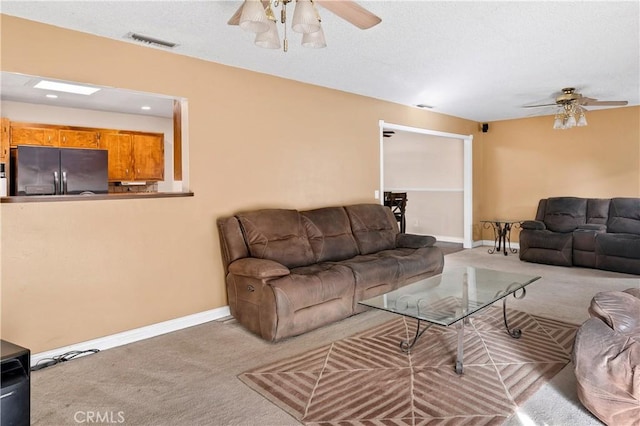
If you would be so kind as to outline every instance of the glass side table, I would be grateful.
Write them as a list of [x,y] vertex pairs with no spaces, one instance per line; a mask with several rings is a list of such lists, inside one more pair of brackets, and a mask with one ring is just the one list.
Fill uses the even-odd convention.
[[512,228],[518,228],[523,220],[481,220],[482,226],[485,229],[493,229],[494,235],[494,247],[488,250],[489,254],[503,252],[505,256],[510,252],[515,254],[519,250],[511,248],[510,239],[510,235]]

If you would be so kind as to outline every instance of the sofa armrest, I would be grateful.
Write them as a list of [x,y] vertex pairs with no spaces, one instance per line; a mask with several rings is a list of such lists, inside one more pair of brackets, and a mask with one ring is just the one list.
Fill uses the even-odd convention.
[[396,235],[396,247],[403,248],[411,248],[415,249],[420,248],[433,246],[436,242],[436,238],[432,236],[421,235],[401,233]]
[[285,276],[290,274],[290,270],[285,266],[275,261],[266,259],[250,258],[243,258],[235,261],[230,264],[228,269],[231,274],[242,276],[263,279],[275,278]]
[[608,227],[604,224],[583,224],[578,226],[577,230],[584,230],[597,231],[606,232],[607,228]]
[[524,230],[546,230],[546,226],[543,222],[535,220],[526,220],[521,223],[520,227]]

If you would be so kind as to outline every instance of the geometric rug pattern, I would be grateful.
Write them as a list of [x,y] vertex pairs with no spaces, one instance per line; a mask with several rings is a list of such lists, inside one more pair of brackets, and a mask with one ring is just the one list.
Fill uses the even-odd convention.
[[392,320],[355,335],[298,355],[242,373],[239,377],[244,383],[305,425],[498,425],[504,423],[527,398],[562,369],[569,362],[577,325],[507,309],[509,326],[523,330],[520,340],[509,337],[504,326],[501,307],[494,306],[479,312],[465,323],[464,344],[464,374],[458,375],[454,371],[457,343],[456,327],[431,326],[421,337],[408,354],[399,349],[399,341],[414,339],[416,320],[397,315]]

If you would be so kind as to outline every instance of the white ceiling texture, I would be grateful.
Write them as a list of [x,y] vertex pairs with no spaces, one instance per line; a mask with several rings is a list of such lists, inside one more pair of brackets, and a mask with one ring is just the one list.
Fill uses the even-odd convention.
[[602,100],[627,100],[630,106],[640,104],[640,1],[406,1],[394,0],[357,2],[381,18],[382,23],[363,31],[318,6],[328,47],[324,49],[308,49],[300,46],[300,35],[289,30],[289,51],[261,49],[253,44],[253,37],[238,27],[227,25],[227,21],[241,5],[241,1],[2,1],[0,7],[2,13],[132,43],[138,43],[125,36],[132,32],[179,44],[171,52],[406,105],[427,104],[435,111],[480,122],[553,114],[555,107],[523,108],[524,105],[551,103],[563,87],[574,87],[585,96]]

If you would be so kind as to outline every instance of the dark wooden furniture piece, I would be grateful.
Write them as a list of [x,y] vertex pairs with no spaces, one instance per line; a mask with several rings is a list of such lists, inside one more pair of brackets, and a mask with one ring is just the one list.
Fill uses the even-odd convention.
[[400,232],[405,234],[406,226],[406,218],[405,216],[407,200],[407,192],[384,192],[384,205],[391,209],[396,219],[399,223],[400,227]]

